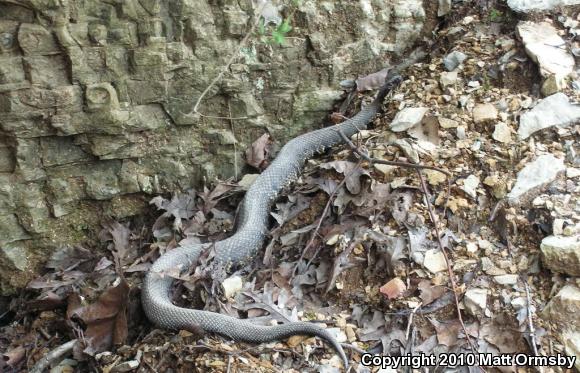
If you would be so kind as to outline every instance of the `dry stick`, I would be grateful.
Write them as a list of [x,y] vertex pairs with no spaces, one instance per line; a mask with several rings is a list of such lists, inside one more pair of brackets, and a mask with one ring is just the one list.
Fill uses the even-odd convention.
[[411,329],[411,327],[413,322],[414,316],[416,312],[421,305],[421,303],[419,303],[411,312],[409,315],[407,326],[406,333],[405,335],[407,340],[409,340],[409,336]]
[[373,158],[362,152],[344,133],[340,128],[335,129],[338,131],[341,136],[343,140],[354,152],[368,162],[373,163],[389,165],[415,169],[428,169],[437,171],[442,173],[448,177],[448,181],[452,175],[447,171],[442,169],[435,166],[432,166],[400,161],[390,161]]
[[[468,333],[461,313],[458,295],[458,288],[456,283],[451,265],[451,263],[441,239],[439,232],[438,223],[435,217],[428,190],[425,180],[420,170],[417,170],[423,192],[425,196],[425,199],[431,221],[432,221],[437,239],[438,246],[443,254],[445,259],[452,289],[454,294],[455,303],[459,321],[467,340],[471,350],[474,355],[477,355],[477,351]],[[486,371],[480,366],[478,366],[481,371],[484,372]]]
[[[233,148],[234,146],[234,172],[235,180],[238,180],[238,166],[237,145],[237,141],[235,133],[234,117],[230,119],[230,124],[232,133],[234,137]],[[229,100],[228,101],[228,113],[231,118],[231,105],[231,104]]]
[[201,94],[193,108],[193,112],[207,118],[220,119],[236,120],[240,120],[247,119],[247,117],[240,117],[234,118],[228,117],[212,116],[203,114],[198,111],[198,107],[205,96],[209,91],[223,76],[226,72],[230,66],[238,56],[241,50],[245,45],[249,39],[258,24],[259,24],[261,12],[266,2],[264,2],[257,12],[258,16],[255,21],[252,25],[250,29],[244,37],[240,43],[236,51],[232,55],[218,75],[214,78]]
[[[526,294],[527,302],[527,313],[529,332],[530,337],[533,351],[535,356],[538,356],[539,354],[537,347],[536,339],[535,330],[532,317],[533,317],[533,313],[531,309],[531,297],[528,283],[523,277],[522,280],[524,282]],[[538,367],[540,373],[543,373],[543,366]]]
[[71,352],[77,340],[74,339],[61,345],[52,350],[40,359],[35,365],[29,372],[32,373],[42,373],[47,368],[54,362],[59,359]]

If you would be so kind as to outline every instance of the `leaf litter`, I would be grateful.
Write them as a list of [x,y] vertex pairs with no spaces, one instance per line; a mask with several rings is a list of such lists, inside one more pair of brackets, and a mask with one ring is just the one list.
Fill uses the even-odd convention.
[[[211,246],[195,269],[175,268],[165,274],[178,279],[173,293],[176,304],[251,318],[261,324],[302,320],[322,323],[346,333],[352,363],[361,371],[359,350],[398,355],[414,350],[430,354],[470,351],[467,337],[472,340],[478,352],[504,353],[529,352],[528,317],[539,323],[536,334],[540,351],[546,354],[553,339],[536,314],[560,280],[539,276],[527,280],[539,306],[522,301],[522,284],[498,285],[490,268],[508,273],[539,273],[537,240],[551,227],[546,203],[527,216],[510,207],[492,208],[502,197],[506,182],[516,178],[509,159],[519,161],[519,154],[534,151],[525,145],[510,144],[508,149],[492,142],[492,131],[473,123],[469,110],[478,101],[502,102],[500,82],[491,77],[489,90],[455,86],[454,91],[440,87],[433,74],[441,69],[443,55],[434,54],[430,62],[413,66],[398,93],[402,97],[385,105],[387,114],[377,121],[380,136],[365,141],[365,146],[376,157],[390,160],[413,159],[448,170],[461,180],[473,175],[481,180],[469,197],[455,185],[448,200],[436,172],[425,172],[433,197],[423,195],[418,178],[413,170],[398,168],[385,171],[355,157],[348,149],[310,162],[302,177],[277,201],[271,213],[273,225],[264,255],[232,274],[213,268]],[[96,247],[67,246],[56,249],[41,276],[30,283],[24,296],[12,301],[6,314],[15,322],[0,325],[1,369],[24,370],[58,344],[75,337],[79,340],[74,357],[81,364],[109,371],[126,364],[162,371],[189,371],[200,367],[227,372],[229,364],[241,370],[328,370],[333,368],[332,351],[312,337],[248,347],[193,330],[174,332],[156,329],[147,322],[140,307],[138,291],[143,274],[158,256],[182,243],[213,242],[225,238],[234,226],[242,188],[229,181],[198,191],[190,190],[170,196],[155,196],[150,204],[159,210],[153,222],[139,227],[128,221],[111,221],[103,226]],[[442,246],[448,251],[455,276],[459,279],[458,294],[462,306],[466,291],[475,287],[489,290],[482,314],[470,314],[464,309],[466,335],[458,320],[447,271],[429,272],[423,262],[426,253],[439,247],[425,202],[428,197],[437,208],[437,224],[442,225]],[[478,63],[494,68],[498,63],[497,47],[485,31],[490,25],[478,21],[462,25],[464,35],[455,47],[473,55],[460,73],[467,79],[483,80]],[[427,106],[437,102],[438,117],[429,117],[403,134],[388,133],[388,122],[403,105]],[[273,141],[264,133],[246,152],[248,165],[263,171],[273,155]],[[386,69],[357,80],[357,91],[374,90],[386,76]],[[239,275],[243,283],[234,296],[224,297],[220,289],[223,278]],[[547,137],[540,137],[534,146],[546,149],[560,149]],[[526,96],[508,89],[508,106]],[[502,182],[491,177],[498,174],[506,175]],[[305,254],[301,250],[312,240],[312,245]],[[520,106],[509,115],[519,116]],[[413,139],[401,142],[408,133]]]

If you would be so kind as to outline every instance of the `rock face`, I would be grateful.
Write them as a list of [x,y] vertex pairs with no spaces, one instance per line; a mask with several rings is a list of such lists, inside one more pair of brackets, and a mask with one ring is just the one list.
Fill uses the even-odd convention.
[[[174,0],[60,2],[17,2],[0,0],[0,247],[0,293],[8,293],[24,283],[32,267],[46,256],[47,247],[86,240],[88,227],[97,227],[100,215],[125,216],[136,212],[151,195],[198,185],[204,179],[234,176],[235,159],[243,161],[241,152],[267,129],[280,143],[319,124],[340,94],[338,82],[383,69],[385,60],[409,47],[424,31],[425,13],[422,0],[331,1],[306,1],[293,10],[292,32],[281,47],[267,42],[258,35],[250,37],[223,79],[211,89],[199,109],[202,113],[218,117],[244,118],[233,121],[194,114],[192,109],[200,95],[238,49],[256,13],[251,1]],[[279,22],[283,9],[269,13],[268,21]]]

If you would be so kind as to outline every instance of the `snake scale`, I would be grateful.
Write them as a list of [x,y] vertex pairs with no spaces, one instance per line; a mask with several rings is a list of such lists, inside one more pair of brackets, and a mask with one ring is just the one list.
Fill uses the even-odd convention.
[[[379,110],[385,96],[401,80],[398,75],[387,81],[373,101],[353,117],[338,125],[315,130],[292,139],[284,146],[269,167],[258,176],[247,192],[242,202],[235,234],[228,238],[215,243],[215,261],[222,264],[227,268],[238,266],[252,258],[262,246],[268,231],[270,205],[285,185],[296,179],[301,171],[305,161],[316,153],[343,142],[337,127],[348,137],[365,128]],[[178,307],[171,302],[172,277],[161,274],[179,266],[185,270],[195,263],[208,245],[194,244],[175,248],[158,258],[147,273],[142,290],[142,304],[147,317],[154,323],[161,327],[171,329],[189,329],[195,327],[209,333],[216,333],[234,340],[253,343],[262,343],[281,339],[296,335],[308,335],[317,336],[328,342],[338,353],[347,367],[348,361],[342,347],[328,331],[315,324],[306,322],[295,322],[271,326],[258,325],[248,321],[212,312]]]

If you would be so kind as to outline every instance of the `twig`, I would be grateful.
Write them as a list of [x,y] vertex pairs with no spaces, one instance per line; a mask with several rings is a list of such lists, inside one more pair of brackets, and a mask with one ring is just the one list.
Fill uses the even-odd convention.
[[[456,283],[450,260],[441,239],[438,226],[438,222],[436,219],[430,199],[430,195],[424,178],[422,172],[418,168],[417,172],[425,198],[426,203],[430,219],[433,223],[438,245],[445,258],[449,277],[453,292],[459,321],[468,343],[473,354],[477,356],[477,351],[471,339],[464,323],[460,307],[458,295],[457,294],[459,290]],[[486,371],[480,366],[478,366],[481,371],[484,372]]]
[[[527,302],[526,307],[527,305],[527,316],[528,320],[529,334],[531,341],[532,349],[534,353],[534,356],[538,356],[539,354],[537,347],[535,328],[533,322],[533,312],[531,308],[531,299],[529,287],[528,283],[523,277],[522,280],[524,282],[526,294]],[[540,373],[543,373],[543,366],[538,367]]]
[[52,350],[40,359],[35,365],[29,372],[32,373],[41,373],[53,363],[57,360],[61,358],[71,352],[77,340],[74,339],[61,345]]
[[409,336],[411,329],[413,321],[414,316],[416,312],[421,305],[421,303],[420,303],[410,312],[407,325],[406,334],[406,339],[409,340]]
[[372,164],[374,163],[381,164],[404,167],[418,170],[425,169],[430,169],[442,173],[446,176],[447,185],[446,196],[443,206],[444,206],[443,216],[446,216],[447,207],[450,196],[451,190],[451,173],[443,169],[433,166],[417,164],[407,162],[395,161],[389,161],[370,157],[368,154],[361,151],[343,132],[340,128],[336,128],[342,138],[353,151],[363,159],[367,161]]
[[47,341],[51,339],[51,338],[50,334],[43,328],[41,327],[40,326],[39,331],[42,335]]
[[364,153],[348,138],[340,128],[336,128],[336,130],[341,136],[343,140],[353,151],[362,158],[370,163],[382,164],[402,167],[414,169],[428,169],[437,171],[442,173],[448,177],[448,179],[452,177],[451,173],[443,169],[433,166],[428,165],[416,164],[408,162],[398,161],[391,161],[373,158]]
[[[405,354],[408,356],[413,356],[414,352],[414,348],[417,336],[417,330],[415,327],[411,327],[411,329],[407,330],[407,334],[406,338],[407,340],[407,344],[405,350]],[[412,368],[410,365],[406,365],[408,366],[405,366],[405,372],[412,372]],[[411,326],[411,323],[409,323],[409,326]],[[416,307],[415,310],[417,309]]]
[[264,2],[257,11],[258,17],[240,43],[236,51],[232,55],[218,75],[215,77],[205,89],[197,100],[193,108],[193,112],[207,118],[219,119],[240,120],[247,119],[247,117],[240,117],[234,118],[228,117],[212,116],[203,114],[198,111],[198,107],[203,99],[207,94],[212,87],[221,79],[230,66],[238,56],[241,50],[245,45],[256,28],[260,21],[260,15],[262,10],[266,2]]
[[231,118],[231,104],[229,100],[228,101],[228,113],[230,117],[230,124],[232,133],[234,137],[233,147],[234,149],[234,174],[235,180],[238,180],[238,162],[237,145],[237,141],[236,137],[235,132],[234,118]]

